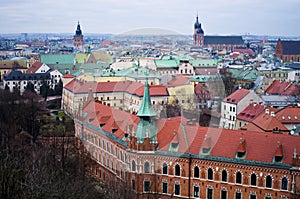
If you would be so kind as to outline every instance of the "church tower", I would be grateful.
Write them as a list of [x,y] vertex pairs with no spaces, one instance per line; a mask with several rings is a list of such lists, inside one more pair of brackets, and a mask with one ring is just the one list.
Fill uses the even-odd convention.
[[144,94],[143,98],[142,103],[138,112],[137,115],[140,119],[135,133],[132,136],[131,140],[129,144],[129,148],[142,151],[151,151],[155,150],[157,143],[157,139],[156,135],[158,130],[157,127],[155,119],[156,115],[156,113],[151,103],[150,96],[148,81],[147,79],[146,81],[144,90]]
[[80,51],[84,51],[84,44],[82,32],[80,27],[79,20],[78,23],[77,27],[73,40],[73,44],[75,49]]
[[198,15],[197,15],[195,24],[194,25],[194,46],[197,47],[202,47],[204,44],[204,32],[202,28],[201,27],[201,23],[199,23],[198,19]]

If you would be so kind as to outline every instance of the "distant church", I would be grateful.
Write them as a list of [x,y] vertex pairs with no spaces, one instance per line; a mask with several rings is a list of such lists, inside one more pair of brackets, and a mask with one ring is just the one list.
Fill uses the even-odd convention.
[[73,38],[73,44],[75,49],[83,52],[84,50],[84,42],[82,32],[80,27],[79,20],[78,23],[77,28],[75,34]]
[[242,40],[242,36],[204,36],[204,32],[198,19],[198,15],[197,15],[195,24],[194,25],[194,46],[195,48],[200,47],[208,47],[212,49],[213,50],[221,50],[225,49],[228,51],[232,51],[236,48],[245,48],[246,46],[243,39]]

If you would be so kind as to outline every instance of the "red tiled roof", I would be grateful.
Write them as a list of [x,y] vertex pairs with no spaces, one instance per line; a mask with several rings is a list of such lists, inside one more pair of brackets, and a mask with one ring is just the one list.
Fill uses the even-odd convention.
[[235,91],[223,100],[225,102],[235,104],[239,103],[239,101],[243,99],[250,91],[246,89],[240,88],[242,89],[239,89]]
[[[245,161],[247,160],[272,163],[275,156],[283,154],[283,164],[292,164],[292,158],[294,149],[300,152],[300,137],[286,134],[270,133],[265,133],[249,131],[223,129],[207,127],[202,127],[197,124],[188,126],[187,121],[184,117],[174,117],[176,118],[163,119],[157,120],[158,134],[157,132],[158,150],[169,151],[169,147],[172,142],[179,143],[178,152],[182,153],[201,154],[201,150],[204,146],[205,140],[211,140],[209,146],[211,147],[210,156],[225,158],[235,159],[238,151],[242,152],[246,151]],[[132,124],[136,127],[138,121],[136,116],[120,110],[112,108],[96,102],[91,102],[84,108],[83,113],[88,113],[87,118],[97,118],[98,115],[106,116],[111,115],[110,120],[106,122],[107,127],[103,128],[110,130],[114,124],[117,124],[118,128],[114,135],[121,139],[124,139],[124,132],[126,132],[127,126]],[[282,148],[278,147],[278,141],[282,146]],[[265,114],[261,114],[263,118]],[[98,123],[95,127],[99,127]],[[241,144],[241,138],[243,142]]]
[[44,64],[41,62],[37,62],[33,63],[31,67],[27,69],[26,73],[34,73]]
[[234,52],[245,53],[249,54],[251,57],[254,53],[252,49],[240,48],[236,48],[235,47]]
[[250,104],[241,112],[237,115],[237,119],[249,122],[253,121],[263,110],[264,112],[264,106],[260,104],[252,103]]
[[[65,87],[67,89],[75,93],[87,93],[91,87],[93,92],[101,93],[120,92],[125,92],[142,97],[144,92],[144,84],[137,82],[128,81],[114,82],[86,82],[74,79],[75,80],[70,81]],[[162,85],[152,85],[148,87],[150,91],[150,96],[168,96],[168,94],[167,87]]]
[[66,73],[67,74],[63,75],[63,78],[74,78],[74,76],[70,75],[72,74]]
[[278,80],[274,80],[272,84],[267,88],[265,92],[268,94],[273,95],[296,95],[300,94],[299,92],[300,88],[299,85],[296,85],[291,82],[286,82],[284,81],[282,82]]
[[271,132],[277,129],[276,131],[287,132],[288,132],[288,130],[275,116],[271,116],[271,115],[265,112],[263,112],[258,116],[250,123],[244,126],[244,128],[250,131],[256,131],[267,132]]
[[[167,96],[168,94],[167,87],[162,85],[151,85],[150,84],[149,89],[150,96]],[[144,86],[142,86],[138,88],[135,93],[138,97],[139,95],[140,97],[144,95]]]
[[290,106],[283,108],[277,111],[276,114],[276,118],[282,123],[296,123],[300,124],[300,107],[296,106]]
[[168,86],[170,87],[174,87],[178,86],[187,85],[189,82],[189,78],[185,76],[181,75],[172,76],[175,78],[173,79],[168,82]]
[[74,93],[88,93],[91,88],[93,93],[94,91],[95,93],[97,86],[97,82],[86,82],[75,79],[71,80],[67,85],[66,84],[64,88],[73,92]]

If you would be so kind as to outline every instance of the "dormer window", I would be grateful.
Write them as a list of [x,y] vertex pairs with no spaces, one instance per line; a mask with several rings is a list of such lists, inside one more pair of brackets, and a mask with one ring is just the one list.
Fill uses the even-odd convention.
[[241,159],[245,158],[246,154],[246,144],[245,139],[244,141],[241,137],[240,141],[236,154],[236,158],[241,158]]
[[282,162],[284,157],[283,150],[283,145],[279,142],[278,141],[278,146],[275,153],[273,160],[273,162],[277,163],[281,163]]
[[205,138],[202,145],[201,152],[203,155],[209,155],[209,153],[211,149],[211,144],[212,140],[211,142],[211,137],[205,137]]

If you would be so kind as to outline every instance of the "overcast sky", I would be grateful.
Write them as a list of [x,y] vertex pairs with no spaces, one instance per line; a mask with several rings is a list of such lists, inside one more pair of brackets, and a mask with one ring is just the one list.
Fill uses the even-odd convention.
[[262,35],[287,36],[300,36],[300,0],[191,0],[86,0],[0,0],[0,33],[19,33],[23,32],[34,33],[69,33],[74,34],[78,19],[80,22],[83,33],[106,33],[119,34],[125,32],[143,28],[157,28],[170,30],[182,34],[192,34],[196,15],[198,13],[201,24],[206,35],[215,34],[223,35],[234,34],[243,34],[248,33]]

